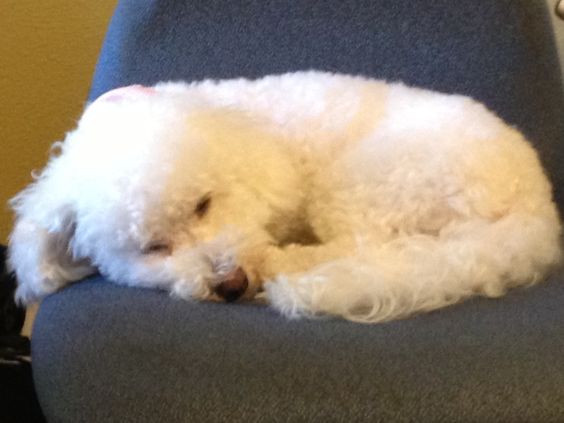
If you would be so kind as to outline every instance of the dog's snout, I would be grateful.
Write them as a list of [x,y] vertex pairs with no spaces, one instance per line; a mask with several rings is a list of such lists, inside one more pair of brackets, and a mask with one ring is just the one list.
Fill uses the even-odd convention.
[[215,288],[215,293],[227,302],[234,302],[244,294],[248,287],[248,279],[246,274],[241,267],[237,267],[236,269],[227,274]]

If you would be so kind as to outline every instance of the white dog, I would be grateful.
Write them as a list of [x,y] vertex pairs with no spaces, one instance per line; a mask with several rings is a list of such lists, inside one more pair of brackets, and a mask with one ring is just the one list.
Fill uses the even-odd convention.
[[443,94],[365,78],[309,71],[268,77],[252,81],[244,79],[191,83],[163,83],[153,87],[132,86],[111,91],[89,105],[75,130],[69,134],[38,179],[11,202],[18,217],[10,241],[10,263],[19,280],[17,298],[28,303],[97,271],[118,283],[141,287],[158,287],[182,298],[237,300],[253,298],[260,291],[277,310],[290,317],[334,314],[355,321],[378,322],[442,307],[476,294],[496,298],[509,288],[537,283],[560,260],[560,224],[550,186],[534,150],[519,133],[481,105],[467,97]]

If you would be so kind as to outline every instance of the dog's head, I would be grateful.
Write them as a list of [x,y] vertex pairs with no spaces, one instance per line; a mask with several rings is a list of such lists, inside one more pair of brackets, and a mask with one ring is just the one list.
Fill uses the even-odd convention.
[[[240,110],[206,103],[194,88],[181,84],[167,84],[153,88],[135,86],[116,90],[106,94],[88,106],[75,131],[70,133],[60,147],[60,155],[52,160],[37,181],[13,201],[18,220],[12,238],[12,265],[23,278],[35,279],[30,284],[40,284],[57,277],[73,279],[73,268],[88,261],[88,266],[117,281],[133,285],[170,287],[180,296],[202,298],[218,296],[231,300],[241,295],[252,296],[259,287],[261,252],[276,240],[272,238],[300,201],[298,179],[288,155],[284,153],[284,142],[269,131],[268,125],[251,119]],[[37,244],[35,261],[24,260],[22,242]]]

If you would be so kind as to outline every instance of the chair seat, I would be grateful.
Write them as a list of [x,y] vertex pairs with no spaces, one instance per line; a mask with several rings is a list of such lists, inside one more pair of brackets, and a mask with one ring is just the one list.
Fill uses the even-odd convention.
[[534,288],[513,291],[498,301],[479,298],[449,308],[400,321],[377,325],[362,325],[339,320],[286,320],[264,305],[199,303],[177,300],[160,291],[122,287],[98,277],[78,283],[44,300],[38,312],[32,346],[35,379],[44,413],[50,422],[144,422],[157,421],[221,421],[269,422],[280,421],[564,421],[564,279],[562,274]]
[[[288,321],[266,307],[249,304],[191,303],[173,299],[163,292],[122,287],[94,278],[74,285],[46,299],[40,307],[35,326],[32,349],[36,387],[47,419],[56,422],[108,422],[243,421],[247,422],[304,421],[531,422],[564,421],[564,274],[529,290],[517,290],[500,300],[476,299],[456,306],[402,321],[368,326],[337,320]],[[314,0],[238,1],[120,0],[109,28],[90,93],[90,100],[116,86],[173,79],[194,80],[203,78],[250,77],[312,68],[378,77],[442,91],[471,95],[524,132],[537,148],[552,181],[557,202],[564,209],[564,123],[560,75],[544,0],[483,0],[416,2],[409,0]]]

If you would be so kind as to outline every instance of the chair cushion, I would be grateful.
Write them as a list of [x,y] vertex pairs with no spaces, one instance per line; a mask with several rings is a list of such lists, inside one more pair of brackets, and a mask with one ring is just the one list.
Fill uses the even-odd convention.
[[[35,379],[40,401],[50,422],[130,422],[175,421],[560,421],[564,420],[564,285],[560,276],[529,290],[514,291],[501,300],[478,299],[434,313],[381,325],[367,326],[336,320],[288,321],[263,306],[182,302],[157,291],[121,287],[97,278],[73,286],[44,300],[37,317],[32,346]],[[409,0],[189,0],[120,0],[111,24],[94,78],[90,99],[114,87],[135,83],[151,84],[160,80],[247,77],[311,68],[367,75],[475,97],[522,130],[537,147],[553,181],[558,202],[564,200],[564,121],[560,118],[564,109],[558,64],[544,2],[527,0],[436,0],[428,3]]]
[[456,306],[406,320],[377,325],[361,325],[338,320],[287,320],[263,305],[199,303],[176,300],[156,290],[121,287],[96,278],[72,286],[44,300],[37,317],[33,341],[34,377],[47,420],[61,422],[147,422],[158,421],[174,422],[370,421],[484,421],[539,422],[564,420],[564,286],[562,276],[530,289],[514,291],[501,300],[476,299]]

